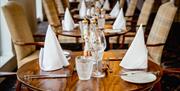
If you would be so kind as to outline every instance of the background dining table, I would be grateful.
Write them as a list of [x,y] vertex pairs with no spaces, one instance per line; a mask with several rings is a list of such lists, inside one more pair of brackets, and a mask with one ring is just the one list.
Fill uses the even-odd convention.
[[[79,38],[81,38],[81,32],[78,26],[77,28],[76,28],[73,30],[69,31],[65,31],[63,30],[58,33],[60,35],[71,37],[75,37],[77,42],[79,42]],[[104,32],[106,39],[107,46],[106,49],[107,50],[111,49],[110,48],[110,44],[109,39],[110,37],[121,36],[127,33],[128,31],[129,30],[124,30],[120,32],[111,32],[113,33],[109,32]],[[113,31],[112,26],[111,24],[106,24],[104,29],[102,29],[102,31],[106,29],[108,29],[108,31]]]
[[[120,75],[119,75],[122,69],[119,65],[119,64],[121,60],[119,59],[113,61],[109,61],[109,66],[112,70],[112,72],[109,72],[107,69],[106,76],[102,78],[93,78],[93,76],[90,80],[82,81],[84,80],[79,80],[78,76],[75,70],[75,57],[78,56],[82,55],[83,52],[72,52],[71,55],[71,59],[69,60],[70,64],[69,66],[58,70],[52,71],[48,71],[48,72],[41,70],[39,66],[38,59],[36,60],[34,60],[24,65],[18,69],[17,74],[17,79],[26,86],[33,90],[53,91],[121,91],[138,90],[143,90],[143,91],[151,88],[157,83],[159,82],[162,76],[162,70],[160,66],[156,64],[149,60],[148,63],[148,67],[147,71],[154,72],[159,72],[159,74],[156,74],[157,78],[155,81],[149,83],[141,84],[130,83],[125,81],[121,79]],[[70,77],[60,78],[53,78],[35,79],[28,79],[24,76],[29,75],[33,75],[52,74],[61,74],[64,73],[68,73],[72,75]],[[103,61],[107,61],[107,58],[120,58],[118,57],[124,55],[124,53],[110,52],[105,52],[104,54]]]

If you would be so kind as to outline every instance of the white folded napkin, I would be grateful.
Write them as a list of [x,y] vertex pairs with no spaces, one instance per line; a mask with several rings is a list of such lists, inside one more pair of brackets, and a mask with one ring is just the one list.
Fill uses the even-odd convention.
[[63,67],[64,66],[70,65],[69,64],[69,63],[66,57],[65,56],[63,51],[59,43],[57,38],[50,25],[49,24],[45,39],[45,43],[44,48],[41,48],[39,58],[39,64],[41,69],[45,71],[50,71],[59,69]]
[[101,4],[102,6],[104,2],[104,0],[99,0]]
[[148,51],[145,44],[144,39],[144,34],[143,30],[142,25],[141,25],[138,30],[134,39],[130,47],[123,58],[120,64],[120,66],[121,66],[126,69],[146,69],[148,65]]
[[74,29],[75,28],[73,19],[72,18],[72,17],[68,8],[66,8],[64,19],[64,22],[62,22],[63,26],[63,30],[66,31],[70,31]]
[[103,9],[108,10],[110,10],[110,7],[109,0],[107,0],[104,2]]
[[79,15],[81,19],[85,18],[87,10],[86,7],[85,2],[86,1],[82,0],[79,12]]
[[121,8],[120,12],[119,12],[118,16],[115,21],[113,25],[113,29],[118,30],[122,31],[120,30],[126,30],[126,21],[124,17],[123,9]]
[[91,9],[91,15],[92,17],[95,13],[95,8],[93,6]]
[[117,17],[120,9],[120,5],[118,1],[117,1],[116,5],[115,5],[110,13],[110,16],[113,17]]
[[100,6],[102,6],[100,1],[96,1],[95,3],[95,7],[100,8],[102,7]]

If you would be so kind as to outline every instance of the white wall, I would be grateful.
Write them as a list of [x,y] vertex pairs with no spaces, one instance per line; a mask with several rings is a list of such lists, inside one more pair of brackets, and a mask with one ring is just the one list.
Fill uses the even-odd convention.
[[43,21],[44,17],[43,12],[42,0],[36,0],[36,15],[37,19],[40,19],[38,20]]
[[[0,48],[1,52],[1,56],[7,56],[11,55],[12,56],[13,55],[12,48],[11,39],[8,27],[7,28],[7,24],[4,17],[2,10],[0,8],[0,43],[1,47]],[[9,0],[0,0],[0,5],[2,6]]]

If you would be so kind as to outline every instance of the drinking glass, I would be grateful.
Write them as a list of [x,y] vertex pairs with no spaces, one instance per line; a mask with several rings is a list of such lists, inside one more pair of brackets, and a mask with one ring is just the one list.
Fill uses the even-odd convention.
[[95,60],[96,64],[96,67],[94,73],[93,71],[93,76],[96,77],[104,77],[105,75],[102,71],[101,67],[101,63],[104,51],[106,47],[106,41],[105,36],[103,32],[104,31],[98,30],[94,31],[91,31],[90,36],[90,40],[91,50],[92,56],[95,58],[96,62]]
[[77,56],[75,60],[76,60],[76,68],[78,75],[79,79],[82,80],[89,80],[91,76],[93,68],[93,64],[94,58],[89,56],[88,57],[82,56]]

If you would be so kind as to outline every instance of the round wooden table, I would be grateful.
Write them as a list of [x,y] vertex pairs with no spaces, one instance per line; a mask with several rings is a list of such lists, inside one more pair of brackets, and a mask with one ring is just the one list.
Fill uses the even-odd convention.
[[[115,21],[116,19],[116,17],[112,17],[108,14],[105,15],[105,20],[108,21]],[[73,17],[75,20],[76,21],[82,21],[84,19],[80,18],[79,14],[74,14]],[[77,11],[76,10],[76,12],[77,12]],[[78,12],[79,12],[79,11],[78,10]],[[109,11],[108,10],[108,12],[109,12]]]
[[[75,37],[77,42],[80,37],[81,39],[81,33],[79,28],[77,28],[71,31],[60,31],[59,34],[65,36],[71,37]],[[109,43],[110,45],[109,40],[110,37],[119,36],[126,34],[128,31],[129,30],[125,30],[121,32],[112,33],[108,33],[104,32],[106,39],[106,41],[107,45],[106,50],[110,49],[110,47]],[[112,25],[105,25],[105,29],[112,29]]]
[[[155,84],[160,81],[162,74],[162,69],[156,64],[150,61],[148,63],[148,71],[155,72],[159,71],[160,72],[157,76],[157,78],[154,82],[143,84],[136,84],[127,82],[121,79],[118,75],[122,68],[119,65],[120,60],[118,61],[110,61],[110,65],[108,65],[112,68],[113,72],[111,73],[107,73],[105,77],[103,78],[92,78],[89,80],[85,81],[79,80],[77,74],[74,70],[74,58],[79,55],[82,55],[82,52],[72,52],[71,57],[70,61],[69,59],[70,64],[68,67],[54,71],[46,72],[42,71],[39,67],[38,60],[34,60],[24,65],[18,69],[17,73],[17,77],[19,81],[25,85],[33,90],[53,91],[125,91],[134,90],[143,91],[150,88]],[[58,74],[63,73],[65,72],[69,72],[72,76],[65,78],[55,78],[35,79],[27,79],[26,80],[25,75],[31,75],[50,74]],[[105,59],[108,56],[112,56],[114,55],[110,52],[106,52],[104,56]]]

